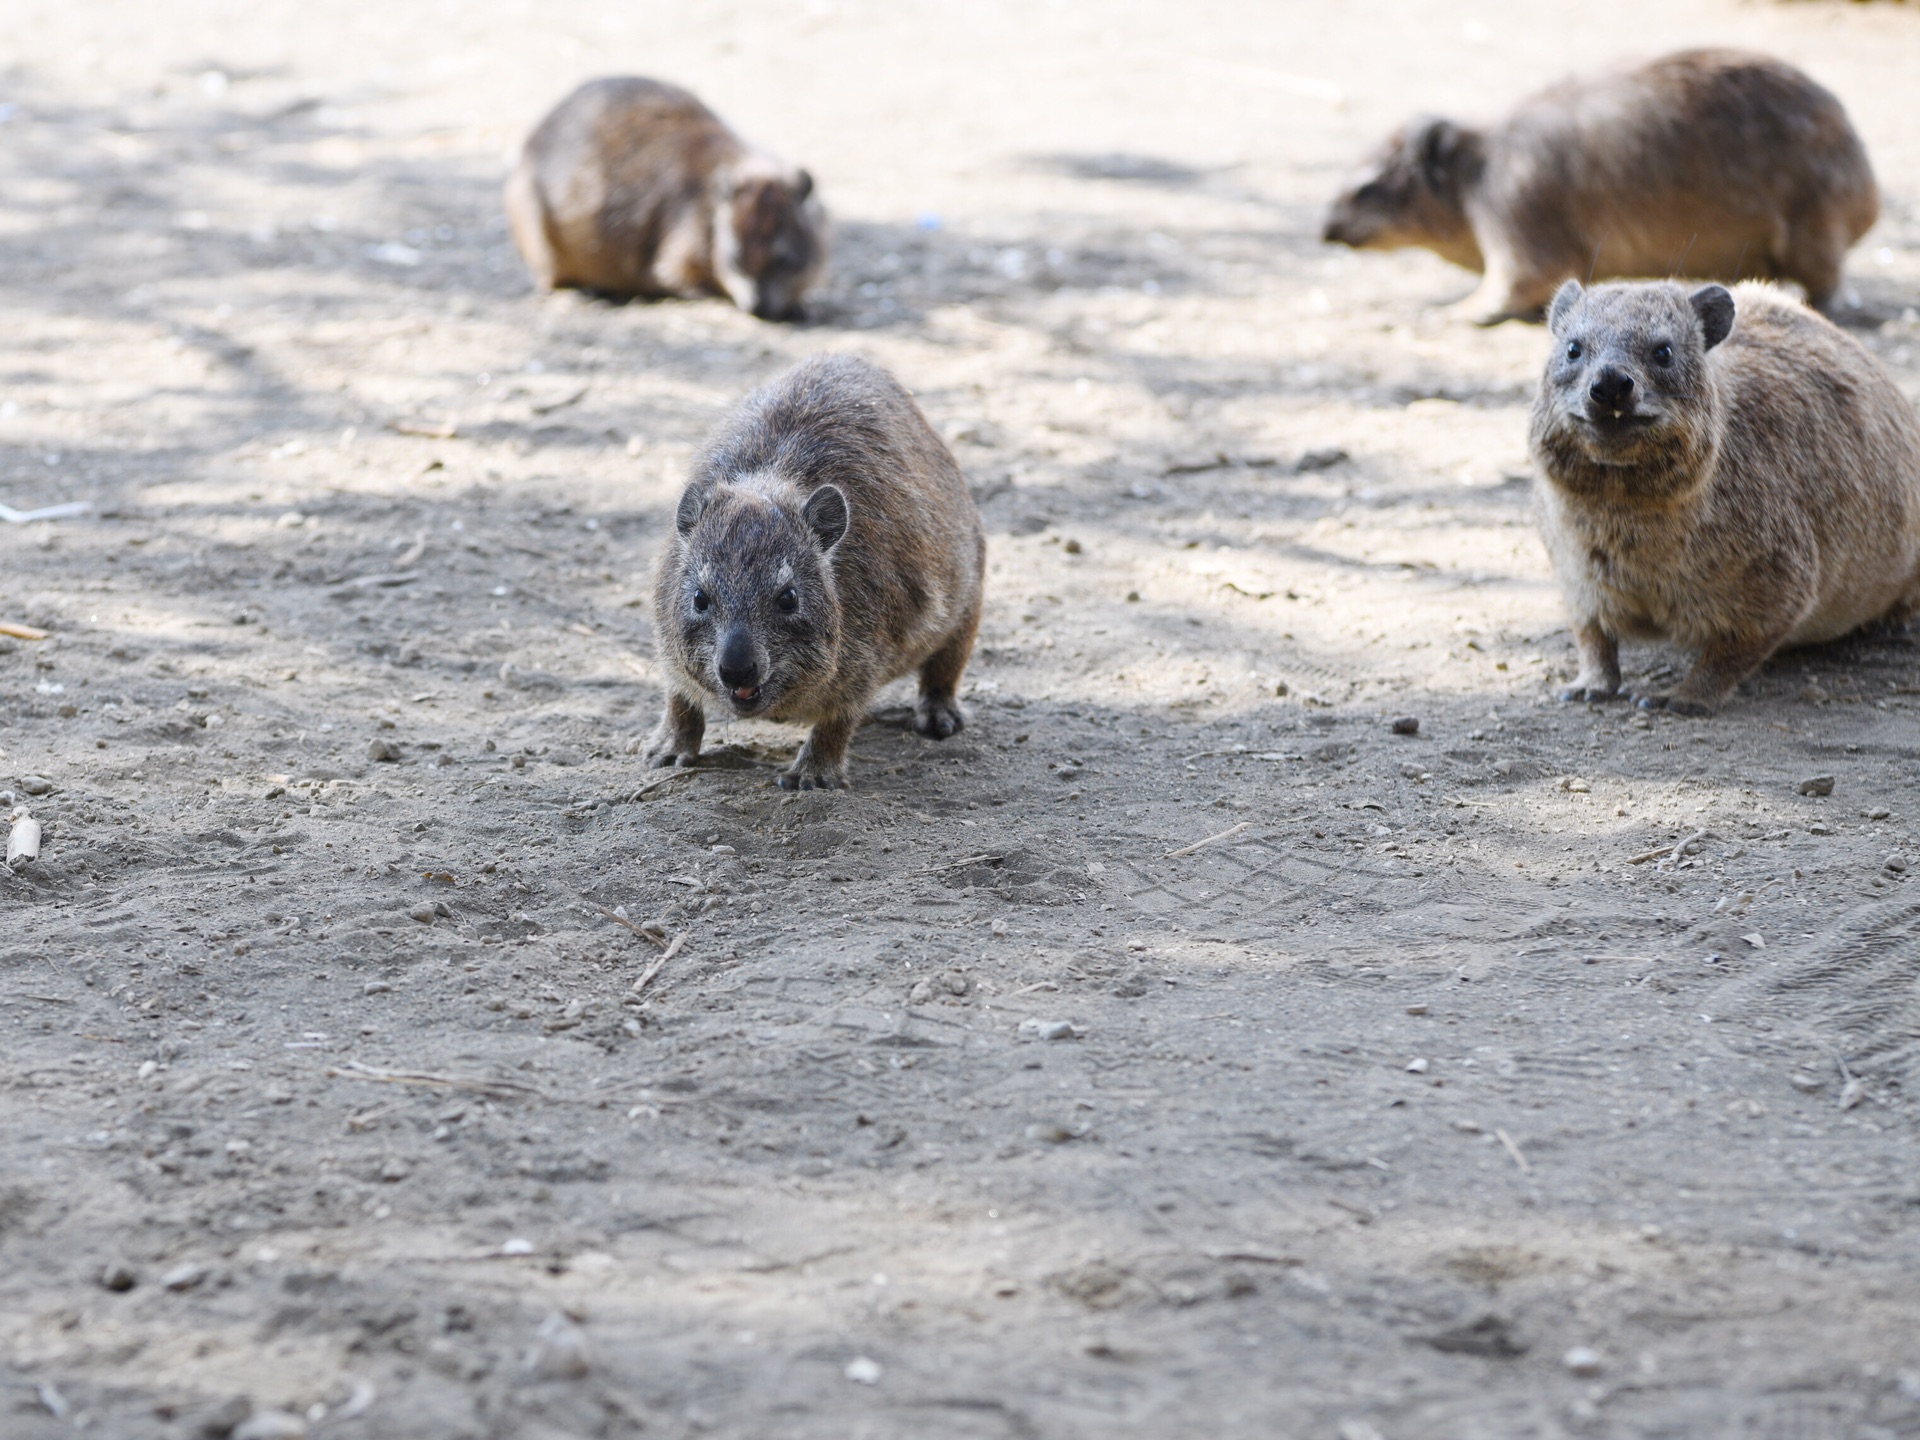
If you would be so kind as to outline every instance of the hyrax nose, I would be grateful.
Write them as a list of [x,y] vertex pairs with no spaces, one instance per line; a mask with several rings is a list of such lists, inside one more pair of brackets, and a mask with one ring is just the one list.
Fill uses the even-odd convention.
[[1590,387],[1590,397],[1596,405],[1617,413],[1625,409],[1630,402],[1634,386],[1633,378],[1616,367],[1610,366],[1603,368]]
[[724,684],[735,691],[755,688],[761,679],[757,658],[750,634],[744,626],[735,626],[724,636],[718,659],[718,671]]

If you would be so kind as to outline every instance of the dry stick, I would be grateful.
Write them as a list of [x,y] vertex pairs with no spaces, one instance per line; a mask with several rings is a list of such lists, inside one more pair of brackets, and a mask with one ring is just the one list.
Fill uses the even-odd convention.
[[23,624],[10,622],[0,622],[0,635],[27,641],[37,641],[49,638],[47,631]]
[[1010,992],[1006,999],[1042,990],[1058,992],[1059,987],[1055,982],[1043,980],[1020,988]]
[[652,781],[641,787],[630,796],[628,803],[634,803],[653,791],[673,781],[691,774],[701,773],[701,767],[676,767],[673,772],[657,780]]
[[687,938],[688,932],[683,931],[672,940],[665,949],[637,978],[631,988],[630,993],[637,994],[643,991],[654,979],[664,967],[682,948]]
[[963,857],[937,865],[910,872],[909,876],[920,876],[936,874],[952,869],[975,864],[995,863],[1005,859],[1004,855],[991,853],[982,853]]
[[630,919],[604,907],[596,905],[595,909],[600,915],[625,927],[637,936],[658,945],[664,946],[667,942],[664,938],[636,924]]
[[1506,1131],[1496,1128],[1494,1133],[1524,1175],[1530,1174],[1532,1167],[1516,1144]]
[[1658,848],[1635,857],[1629,857],[1628,864],[1640,864],[1647,861],[1667,857],[1658,868],[1665,868],[1666,861],[1676,861],[1682,858],[1712,832],[1703,828],[1674,844]]
[[1205,847],[1238,834],[1250,828],[1253,822],[1240,822],[1233,827],[1184,847],[1164,852],[1162,858],[1175,858],[1190,855]]
[[405,1084],[469,1092],[495,1098],[510,1099],[532,1097],[543,1098],[537,1089],[512,1082],[489,1081],[419,1072],[393,1071],[351,1062],[347,1066],[328,1068],[327,1077],[386,1083]]

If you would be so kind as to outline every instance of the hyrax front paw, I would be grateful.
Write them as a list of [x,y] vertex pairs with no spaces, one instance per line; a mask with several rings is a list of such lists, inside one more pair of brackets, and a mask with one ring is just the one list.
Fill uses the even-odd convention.
[[922,696],[916,704],[915,730],[921,735],[938,740],[950,738],[964,728],[965,718],[957,700],[952,697],[934,697]]
[[700,737],[690,738],[663,721],[648,737],[641,751],[643,764],[650,768],[659,768],[694,765],[697,761],[700,749]]
[[851,787],[844,764],[833,766],[816,765],[809,760],[803,760],[779,778],[779,788],[790,790],[845,790]]
[[1620,688],[1617,680],[1610,681],[1603,678],[1591,678],[1583,676],[1576,678],[1572,685],[1560,692],[1560,699],[1567,702],[1599,702],[1626,698]]
[[1645,710],[1664,710],[1677,715],[1692,717],[1706,717],[1715,714],[1717,707],[1712,704],[1675,692],[1639,695],[1636,699],[1638,707]]

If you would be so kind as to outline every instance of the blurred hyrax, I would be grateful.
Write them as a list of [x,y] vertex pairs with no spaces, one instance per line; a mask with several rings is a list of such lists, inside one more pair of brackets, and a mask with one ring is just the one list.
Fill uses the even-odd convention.
[[1555,343],[1531,417],[1530,444],[1544,479],[1536,488],[1541,526],[1575,631],[1582,667],[1564,699],[1605,699],[1619,694],[1618,637],[1667,638],[1699,653],[1690,671],[1670,693],[1640,696],[1642,706],[1703,715],[1716,709],[1738,683],[1782,647],[1832,640],[1872,621],[1904,618],[1920,600],[1920,424],[1911,405],[1873,357],[1839,328],[1767,283],[1688,290],[1670,282],[1611,284],[1588,290],[1569,280],[1553,299],[1547,320]]
[[1478,130],[1433,117],[1410,122],[1393,137],[1357,184],[1334,202],[1323,239],[1364,249],[1423,247],[1485,276],[1481,287],[1457,308],[1481,323],[1537,317],[1559,282],[1571,278],[1690,276],[1728,281],[1750,278],[1795,280],[1813,305],[1825,307],[1839,286],[1843,254],[1878,218],[1878,190],[1865,152],[1839,101],[1800,71],[1767,57],[1725,50],[1690,50],[1598,77],[1569,79],[1524,101],[1501,124]]
[[808,723],[812,731],[780,783],[784,788],[845,788],[848,741],[882,685],[918,670],[917,730],[934,739],[948,738],[965,724],[955,693],[972,649],[981,611],[985,537],[963,473],[907,392],[885,371],[853,357],[815,357],[745,398],[696,460],[656,575],[654,612],[658,651],[667,664],[670,698],[644,753],[653,766],[695,763],[710,705],[726,715]]
[[825,219],[809,174],[749,146],[689,92],[661,82],[635,77],[591,80],[566,97],[534,130],[506,190],[506,206],[516,244],[539,284],[642,297],[722,295],[761,319],[795,318],[825,258]]

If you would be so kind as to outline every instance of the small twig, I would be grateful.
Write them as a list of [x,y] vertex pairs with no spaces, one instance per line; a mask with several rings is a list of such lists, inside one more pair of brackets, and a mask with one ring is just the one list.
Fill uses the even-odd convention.
[[637,977],[630,990],[630,994],[639,994],[652,982],[665,966],[682,948],[689,933],[684,931],[674,937],[661,954]]
[[459,1091],[506,1099],[540,1096],[540,1092],[532,1087],[511,1082],[479,1080],[420,1072],[391,1071],[352,1062],[346,1066],[329,1068],[326,1073],[328,1077],[386,1083],[406,1084]]
[[415,1104],[423,1097],[408,1096],[398,1101],[347,1117],[346,1123],[349,1129],[358,1132],[368,1129],[377,1120]]
[[594,907],[599,915],[623,926],[637,936],[659,946],[665,946],[667,942],[664,937],[634,922],[627,917],[601,906]]
[[1302,1266],[1305,1262],[1298,1257],[1252,1249],[1235,1249],[1213,1248],[1204,1252],[1208,1258],[1218,1261],[1263,1264],[1287,1267]]
[[909,875],[932,875],[956,868],[977,864],[996,864],[1005,859],[1003,854],[981,853],[963,857],[937,865],[910,872]]
[[703,767],[675,767],[669,774],[642,786],[629,797],[627,803],[636,803],[654,790],[658,789],[673,781],[692,774],[701,773]]
[[1053,981],[1040,981],[1025,986],[1010,992],[1006,999],[1042,990],[1058,992],[1059,986]]
[[1656,865],[1655,869],[1663,871],[1679,861],[1700,844],[1712,831],[1703,828],[1670,847],[1670,853]]
[[1175,858],[1190,855],[1205,847],[1234,836],[1250,828],[1253,822],[1243,821],[1226,830],[1183,847],[1164,852],[1162,858]]
[[1496,1128],[1494,1133],[1523,1174],[1530,1174],[1532,1167],[1517,1145],[1505,1130]]
[[399,419],[388,422],[387,427],[397,433],[421,438],[448,439],[458,438],[457,423],[451,419],[437,422],[421,419]]
[[37,641],[47,639],[49,632],[24,624],[9,622],[0,622],[0,635],[22,640]]
[[545,402],[530,404],[530,412],[535,415],[546,415],[575,404],[588,395],[590,384],[582,384],[575,390],[560,398]]

